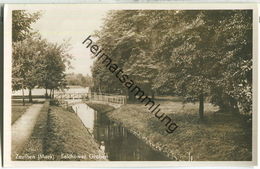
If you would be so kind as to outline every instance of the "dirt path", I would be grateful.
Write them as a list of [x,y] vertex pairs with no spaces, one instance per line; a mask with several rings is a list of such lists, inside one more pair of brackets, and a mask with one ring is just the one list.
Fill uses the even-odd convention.
[[25,113],[12,125],[12,155],[15,157],[17,153],[19,153],[23,147],[23,146],[28,138],[29,138],[32,132],[35,125],[36,121],[41,109],[43,106],[43,104],[33,104],[33,105],[29,107]]

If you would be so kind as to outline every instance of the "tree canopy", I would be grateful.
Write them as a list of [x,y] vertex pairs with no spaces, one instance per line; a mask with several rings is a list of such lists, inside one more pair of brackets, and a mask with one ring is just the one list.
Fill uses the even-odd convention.
[[69,53],[70,45],[68,41],[59,44],[49,42],[45,39],[43,39],[39,33],[35,31],[31,28],[31,24],[35,22],[39,19],[40,13],[30,13],[26,11],[13,11],[13,27],[12,29],[13,37],[12,48],[13,46],[12,55],[12,90],[29,89],[29,101],[32,102],[32,96],[31,92],[33,88],[37,87],[41,87],[45,88],[47,93],[47,89],[51,89],[52,96],[55,89],[62,89],[66,87],[66,83],[65,74],[66,66],[70,66],[70,60],[72,56]]
[[[122,10],[117,11],[112,11],[107,15],[103,28],[95,33],[98,38],[97,42],[110,57],[134,80],[147,91],[152,93],[178,95],[183,96],[189,101],[196,101],[200,100],[200,115],[203,119],[203,104],[205,97],[209,98],[211,102],[217,105],[222,109],[229,109],[233,112],[251,112],[252,108],[252,10]],[[94,88],[103,90],[101,92],[114,92],[119,89],[127,93],[117,80],[104,67],[100,66],[100,62],[95,62],[92,70],[94,81]],[[114,87],[111,89],[112,83]]]
[[32,31],[31,24],[35,22],[40,18],[41,14],[42,13],[38,12],[30,13],[25,10],[13,10],[12,13],[12,41],[14,42],[21,41],[27,38],[27,37]]
[[83,74],[79,74],[71,73],[69,74],[67,74],[66,78],[68,85],[75,85],[85,87],[90,87],[94,86],[92,84],[92,79],[89,75],[85,75],[85,77]]

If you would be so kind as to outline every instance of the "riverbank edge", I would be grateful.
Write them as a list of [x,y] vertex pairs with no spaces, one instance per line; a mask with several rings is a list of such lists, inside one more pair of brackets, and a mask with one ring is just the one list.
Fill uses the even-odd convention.
[[[98,145],[99,145],[99,144],[95,138],[94,140],[94,134],[89,131],[89,130],[85,125],[82,120],[77,114],[75,110],[74,111],[73,106],[70,106],[67,108],[69,112],[75,113],[79,119],[81,123],[85,128],[89,135],[92,136],[94,142]],[[103,152],[103,156],[106,156],[105,153],[106,152]],[[106,160],[107,161],[109,161],[107,157]]]
[[119,109],[121,108],[116,108],[107,104],[98,103],[92,102],[85,102],[88,106],[97,111],[101,113],[107,113],[108,118],[113,121],[121,125],[138,138],[140,139],[154,150],[160,152],[164,155],[173,160],[178,160],[174,153],[166,151],[164,149],[165,146],[154,143],[148,136],[145,137],[141,132],[134,129],[126,125],[125,125],[123,121],[119,121],[116,119],[112,118],[111,114],[112,114],[114,110]]
[[[54,154],[56,157],[55,161],[61,161],[65,160],[74,161],[93,161],[91,160],[97,161],[101,160],[103,161],[107,161],[107,159],[94,159],[90,158],[90,155],[98,155],[105,156],[104,152],[101,151],[98,144],[88,130],[84,125],[78,115],[72,111],[72,108],[68,110],[62,107],[58,106],[50,106],[50,110],[48,114],[47,128],[48,132],[47,142],[46,147],[47,145],[46,153],[50,154]],[[86,155],[86,158],[82,159],[74,159],[74,156],[71,160],[70,157],[71,155],[82,156]],[[68,157],[68,159],[62,159],[61,153]],[[54,145],[60,145],[57,147]]]

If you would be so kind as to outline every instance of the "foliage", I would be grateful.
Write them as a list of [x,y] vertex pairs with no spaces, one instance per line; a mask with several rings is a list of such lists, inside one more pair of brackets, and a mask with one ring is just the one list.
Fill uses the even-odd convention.
[[27,38],[22,41],[15,42],[13,43],[12,58],[12,81],[13,79],[12,86],[13,90],[18,90],[24,88],[32,89],[38,84],[40,76],[41,71],[39,69],[41,66],[41,57],[44,53],[42,46],[46,45],[45,44],[45,41],[41,39],[39,35],[34,35],[36,36],[31,36]]
[[66,76],[66,80],[69,86],[70,85],[78,85],[84,87],[90,87],[94,86],[92,84],[92,78],[88,75],[85,76],[81,74],[69,73],[71,74],[67,74]]
[[[112,11],[107,15],[103,28],[95,34],[99,38],[98,43],[116,63],[122,67],[124,71],[146,91],[156,92],[158,94],[166,94],[181,95],[185,97],[187,101],[197,101],[199,98],[201,103],[200,109],[203,113],[203,104],[205,96],[209,97],[212,102],[224,109],[229,109],[233,112],[251,112],[252,108],[252,11],[248,10],[168,10],[133,10],[129,11],[126,10],[122,11]],[[112,84],[116,88],[123,89],[114,77],[104,68],[97,62],[95,62],[92,70],[94,81],[94,87],[107,91],[114,92],[109,89]]]
[[41,13],[40,12],[30,13],[24,10],[13,10],[12,13],[12,41],[15,42],[25,40],[27,36],[29,36],[32,32],[31,24],[37,21],[41,15]]
[[66,66],[70,66],[70,60],[72,56],[69,54],[70,46],[69,41],[65,41],[61,44],[53,43],[48,42],[45,38],[44,40],[39,33],[32,31],[31,24],[35,22],[39,19],[40,13],[38,12],[34,13],[30,13],[27,11],[21,10],[13,11],[13,27],[12,31],[13,35],[12,52],[12,90],[29,89],[29,99],[31,103],[32,101],[31,90],[36,87],[43,87],[51,90],[53,95],[54,89],[62,89],[66,87],[66,83],[65,74]]
[[60,104],[60,102],[56,99],[51,99],[50,101],[50,105],[53,106],[59,106]]
[[48,43],[45,49],[45,55],[43,55],[43,57],[41,61],[42,66],[41,69],[41,76],[39,86],[44,88],[53,90],[56,89],[63,89],[65,88],[67,84],[66,80],[65,75],[66,66],[70,66],[70,60],[72,56],[68,53],[69,43],[65,42],[61,44],[53,43]]

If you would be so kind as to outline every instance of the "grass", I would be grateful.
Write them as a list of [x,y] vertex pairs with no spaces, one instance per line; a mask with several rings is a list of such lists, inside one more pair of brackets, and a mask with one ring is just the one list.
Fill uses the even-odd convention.
[[[94,160],[98,159],[90,159],[89,154],[96,155],[100,155],[104,156],[103,152],[99,149],[99,145],[95,142],[93,138],[76,114],[57,106],[50,106],[49,101],[46,101],[38,117],[32,134],[30,138],[25,145],[20,155],[27,155],[35,158],[27,159],[29,161],[66,161],[64,160],[76,161],[87,160],[85,161]],[[62,158],[60,154],[68,155],[67,158]],[[25,161],[26,159],[21,159]]]
[[[57,106],[51,106],[47,121],[47,132],[45,149],[45,153],[54,155],[55,160],[59,161],[68,160],[75,161],[84,160],[88,161],[89,160],[96,160],[89,157],[90,154],[99,155],[104,155],[102,151],[99,149],[99,145],[97,144],[92,136],[85,127],[77,115],[62,108]],[[66,159],[62,158],[61,154],[73,155],[73,157]],[[77,156],[78,158],[73,158]]]
[[183,98],[179,96],[155,96],[154,100],[157,102],[160,101],[169,101],[180,102],[184,101],[184,98]]
[[38,158],[38,155],[43,154],[45,154],[45,151],[46,147],[45,142],[47,131],[47,119],[49,107],[49,101],[46,101],[43,106],[40,112],[38,117],[34,128],[31,136],[24,147],[21,153],[22,154],[27,154],[31,156],[33,156],[36,158],[33,160],[47,160],[44,158]]
[[29,101],[25,102],[25,105],[23,106],[22,100],[12,100],[12,116],[11,120],[12,124],[21,117],[32,104],[32,103],[27,102]]
[[141,104],[127,104],[113,111],[107,113],[111,119],[120,123],[131,131],[137,136],[153,147],[153,148],[164,152],[168,157],[182,161],[187,161],[190,153],[195,161],[252,161],[252,125],[250,119],[241,115],[234,115],[228,112],[224,113],[216,113],[219,109],[208,103],[205,103],[205,122],[201,123],[198,118],[198,104],[189,103],[185,104],[181,102],[165,101],[158,101],[155,103],[160,103],[161,112],[170,116],[179,127],[171,134],[167,134],[165,125],[158,120],[153,114],[148,113],[148,108]]
[[99,103],[87,102],[86,102],[88,106],[94,109],[100,113],[106,113],[111,111],[114,110],[114,107],[113,107],[109,105]]
[[29,103],[29,101],[27,100],[25,100],[25,105],[23,105],[23,103],[21,99],[12,99],[12,116],[11,120],[12,124],[21,117],[32,104],[39,103],[43,103],[44,101],[33,100],[33,103]]

